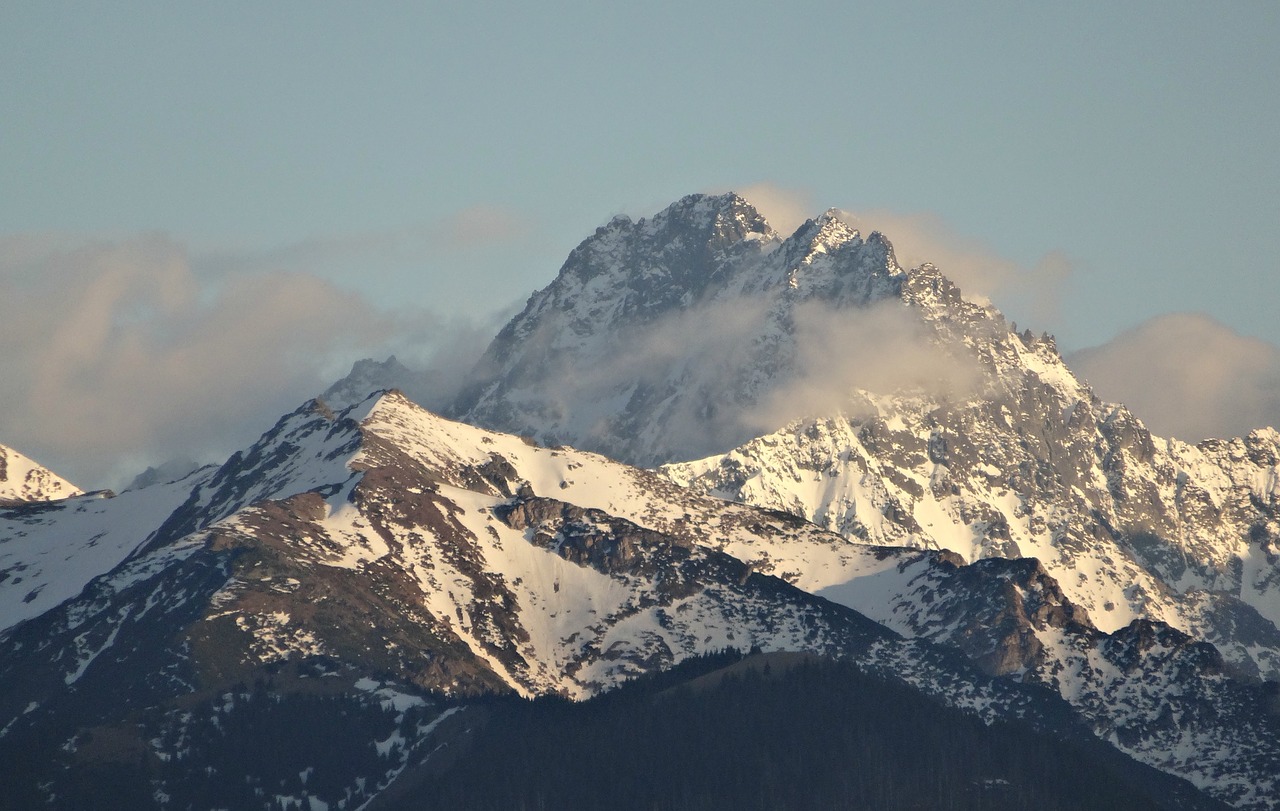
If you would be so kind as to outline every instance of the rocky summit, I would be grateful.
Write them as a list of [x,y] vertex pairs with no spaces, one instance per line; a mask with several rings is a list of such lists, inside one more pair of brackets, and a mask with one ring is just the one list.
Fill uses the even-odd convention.
[[[795,717],[810,710],[781,697],[793,682],[892,698],[920,741],[971,741],[932,753],[908,783],[931,786],[936,807],[1012,808],[1046,800],[1046,770],[1020,765],[968,722],[1054,759],[1058,807],[1100,807],[1070,789],[1060,767],[1107,775],[1108,794],[1126,807],[1272,809],[1280,796],[1280,517],[1280,435],[1271,429],[1195,445],[1154,437],[1123,405],[1103,403],[1066,367],[1049,336],[1016,331],[993,306],[969,299],[933,265],[901,269],[885,236],[859,234],[831,210],[782,237],[740,196],[688,196],[647,220],[613,219],[575,249],[558,275],[496,337],[446,417],[427,411],[403,394],[431,377],[394,361],[368,362],[219,465],[139,478],[126,492],[82,494],[46,471],[0,509],[0,764],[13,779],[0,808],[455,808],[472,753],[484,753],[491,773],[530,768],[539,780],[588,780],[567,762],[551,767],[501,743],[537,729],[645,728],[646,740],[667,740],[647,722],[716,687]],[[853,786],[837,780],[822,790],[902,808],[921,800],[894,782]],[[752,740],[741,728],[682,708],[677,723]],[[508,804],[586,795],[541,782],[537,797],[508,793]],[[791,672],[808,660],[838,663],[829,670]],[[890,742],[893,725],[879,720],[871,739]],[[789,796],[763,783],[758,796]]]

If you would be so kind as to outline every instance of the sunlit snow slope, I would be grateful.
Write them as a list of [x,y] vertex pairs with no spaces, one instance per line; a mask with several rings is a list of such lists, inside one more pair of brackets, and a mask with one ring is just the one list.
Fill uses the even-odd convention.
[[11,448],[0,445],[0,505],[39,501],[49,501],[80,494],[80,489],[51,471]]

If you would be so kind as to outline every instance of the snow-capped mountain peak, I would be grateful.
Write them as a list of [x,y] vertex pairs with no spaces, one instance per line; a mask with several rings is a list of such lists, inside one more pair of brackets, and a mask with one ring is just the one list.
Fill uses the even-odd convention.
[[846,223],[842,218],[839,209],[831,208],[817,217],[805,221],[786,241],[806,251],[809,256],[818,253],[830,251],[848,242],[861,239],[860,232]]
[[[575,249],[552,284],[534,294],[523,311],[500,332],[476,368],[475,380],[447,412],[476,424],[600,451],[633,464],[650,465],[722,451],[781,424],[767,424],[770,402],[824,369],[810,357],[852,340],[870,354],[872,341],[907,337],[912,349],[929,353],[929,333],[936,333],[935,346],[968,340],[971,353],[993,355],[992,341],[1008,341],[1008,327],[998,312],[965,302],[946,278],[929,268],[907,273],[898,266],[889,240],[877,232],[864,239],[834,208],[807,222],[782,241],[750,204],[735,194],[686,197],[646,221],[613,221]],[[858,313],[882,305],[901,310],[855,335],[843,326],[869,318]],[[841,385],[849,363],[837,358],[820,386],[829,390]],[[880,367],[892,367],[904,341],[888,347]]]
[[57,500],[80,494],[81,489],[12,448],[0,445],[0,505]]

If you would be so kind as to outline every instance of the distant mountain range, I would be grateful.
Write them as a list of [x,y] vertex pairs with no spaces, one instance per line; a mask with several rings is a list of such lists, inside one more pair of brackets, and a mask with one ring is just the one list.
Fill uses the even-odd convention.
[[[1275,808],[1280,794],[1280,432],[1192,444],[1153,437],[1123,405],[1102,403],[1062,362],[1051,337],[1014,329],[993,306],[967,299],[935,266],[900,269],[886,237],[859,234],[831,210],[783,239],[745,199],[731,195],[686,197],[647,220],[613,219],[572,252],[557,278],[499,333],[444,417],[409,400],[427,378],[394,360],[367,362],[219,466],[154,471],[121,494],[85,494],[12,451],[0,458],[0,767],[19,778],[0,807],[318,808],[448,807],[467,752],[487,752],[493,773],[529,767],[468,730],[524,723],[491,705],[494,696],[562,696],[615,720],[627,717],[627,702],[598,703],[626,682],[737,651],[802,652],[842,663],[851,690],[887,690],[912,718],[969,717],[1067,744],[1108,763],[1137,803],[1166,808]],[[1018,807],[1030,794],[956,794],[955,775],[975,766],[953,747],[945,807]],[[1096,808],[1096,801],[1057,787],[1034,802]],[[405,786],[430,784],[438,805],[413,805]],[[1018,767],[992,786],[1049,780]],[[864,787],[823,782],[848,802]],[[545,779],[583,780],[568,764]]]

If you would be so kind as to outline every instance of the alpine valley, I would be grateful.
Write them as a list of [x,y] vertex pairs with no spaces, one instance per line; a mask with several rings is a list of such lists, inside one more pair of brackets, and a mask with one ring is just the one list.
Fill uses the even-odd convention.
[[833,210],[782,236],[743,198],[729,194],[688,196],[648,219],[615,218],[573,250],[557,277],[499,332],[458,394],[395,361],[367,361],[220,465],[141,477],[123,493],[84,492],[16,452],[0,447],[0,808],[20,809],[889,808],[1280,808],[1280,432],[1192,444],[1153,436],[1123,405],[1102,402],[1063,362],[1051,337],[1018,330],[987,302],[966,296],[934,265],[901,269],[885,236],[858,234]]

